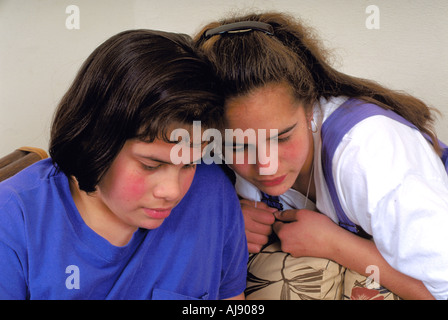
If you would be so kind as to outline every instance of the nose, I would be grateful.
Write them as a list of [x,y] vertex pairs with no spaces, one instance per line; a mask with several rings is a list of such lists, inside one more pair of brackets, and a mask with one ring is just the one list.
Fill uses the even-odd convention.
[[166,201],[172,202],[176,202],[182,195],[181,185],[178,174],[171,173],[166,175],[161,179],[159,181],[155,186],[153,190],[153,194],[155,198],[162,199]]
[[276,173],[278,168],[278,147],[276,141],[269,140],[269,146],[264,140],[263,143],[259,143],[257,147],[258,147],[258,152],[257,157],[258,155],[256,166],[258,170],[258,174],[263,175],[272,175]]
[[278,163],[277,159],[272,159],[268,158],[267,161],[267,163],[262,163],[259,161],[257,161],[256,166],[257,174],[260,175],[273,175],[277,172],[278,168]]

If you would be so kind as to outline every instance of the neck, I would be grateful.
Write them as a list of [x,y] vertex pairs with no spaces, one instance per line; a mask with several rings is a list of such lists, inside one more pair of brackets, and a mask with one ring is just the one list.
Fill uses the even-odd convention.
[[316,190],[314,181],[313,177],[314,165],[314,147],[313,134],[309,134],[309,141],[310,139],[308,154],[304,164],[296,180],[292,187],[294,189],[306,196],[309,199],[314,202],[316,201]]
[[136,228],[125,224],[103,203],[96,192],[89,194],[80,189],[76,179],[72,178],[70,181],[70,190],[75,204],[81,217],[88,227],[115,246],[123,246],[127,244],[136,230]]

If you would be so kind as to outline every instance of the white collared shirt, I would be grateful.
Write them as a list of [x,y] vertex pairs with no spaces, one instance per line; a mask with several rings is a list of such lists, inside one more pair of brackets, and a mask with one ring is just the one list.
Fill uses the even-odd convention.
[[[334,155],[332,166],[336,188],[341,205],[350,220],[372,235],[378,249],[391,266],[403,273],[423,281],[430,292],[438,299],[448,299],[448,176],[440,159],[425,138],[416,130],[383,116],[373,116],[362,121],[353,127],[343,138]],[[314,160],[314,179],[316,187],[316,208],[336,222],[338,221],[323,173],[321,158],[321,139],[320,128],[329,115],[348,98],[338,97],[327,100],[323,99],[314,108],[314,118],[319,130],[313,134],[315,151]],[[237,175],[236,189],[240,196],[252,200],[261,201],[261,195],[257,188]],[[295,190],[291,189],[279,198],[286,208],[303,208],[306,197]],[[307,201],[307,208],[315,211],[313,202]]]

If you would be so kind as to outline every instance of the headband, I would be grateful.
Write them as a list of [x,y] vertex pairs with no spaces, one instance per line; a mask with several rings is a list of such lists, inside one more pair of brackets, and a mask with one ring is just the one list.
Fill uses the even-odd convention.
[[242,21],[240,22],[232,23],[223,25],[212,29],[207,30],[204,34],[204,37],[207,39],[211,37],[219,34],[236,33],[240,33],[252,31],[254,30],[263,32],[269,35],[273,35],[273,28],[270,24],[262,22],[256,21]]

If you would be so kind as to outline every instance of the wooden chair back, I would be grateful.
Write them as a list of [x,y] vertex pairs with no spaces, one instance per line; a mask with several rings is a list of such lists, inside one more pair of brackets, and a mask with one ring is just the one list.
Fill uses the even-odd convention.
[[0,159],[0,181],[6,180],[7,178],[11,177],[20,171],[32,164],[38,161],[43,159],[48,158],[47,152],[42,149],[33,147],[22,147],[1,158]]

